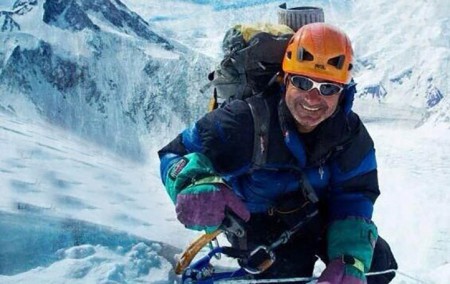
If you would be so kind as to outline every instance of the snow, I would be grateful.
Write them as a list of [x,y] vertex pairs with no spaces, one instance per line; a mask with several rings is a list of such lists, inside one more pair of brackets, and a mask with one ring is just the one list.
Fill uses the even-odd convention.
[[0,10],[9,11],[11,10],[14,2],[14,0],[0,0]]
[[[172,205],[160,183],[155,153],[148,164],[138,164],[113,155],[98,147],[42,122],[37,123],[0,113],[0,146],[2,150],[0,168],[0,186],[4,189],[0,203],[0,231],[11,232],[12,236],[2,234],[0,246],[9,248],[0,252],[0,273],[9,276],[0,276],[0,283],[115,283],[127,283],[145,281],[152,283],[165,283],[171,274],[170,257],[166,255],[169,260],[159,255],[160,248],[156,241],[182,248],[199,233],[187,231],[176,220]],[[365,109],[363,104],[355,107],[367,115],[363,118],[376,143],[382,194],[376,205],[374,219],[380,230],[380,234],[390,242],[402,270],[433,283],[442,283],[442,277],[448,276],[449,234],[449,196],[446,192],[449,173],[448,163],[450,159],[450,133],[448,129],[429,128],[413,129],[414,120],[401,117],[402,113],[392,109],[390,118],[386,113],[381,117],[376,116],[380,111],[376,109]],[[12,263],[4,257],[14,257],[22,262]],[[406,283],[402,277],[398,275],[396,283]],[[17,240],[17,236],[22,236],[27,242]],[[23,256],[23,249],[32,253]],[[72,242],[66,240],[75,238],[82,238]]]
[[[173,256],[199,234],[185,229],[176,219],[173,207],[159,179],[159,164],[156,151],[178,133],[182,128],[162,125],[160,137],[142,137],[148,157],[145,162],[128,159],[41,120],[37,111],[18,94],[1,93],[13,105],[21,105],[27,115],[15,116],[10,108],[0,108],[0,233],[0,283],[172,283],[174,278],[172,270]],[[446,1],[379,1],[360,1],[292,1],[289,5],[319,5],[324,7],[326,21],[340,26],[348,32],[354,43],[358,60],[356,78],[359,90],[381,84],[387,91],[387,97],[373,99],[369,96],[356,99],[355,108],[364,121],[375,142],[377,153],[381,195],[376,204],[374,218],[380,233],[390,244],[399,264],[401,273],[392,283],[450,283],[450,219],[448,181],[450,174],[449,83],[450,26],[449,22],[450,6]],[[239,8],[229,3],[222,5],[220,1],[171,1],[125,0],[125,4],[147,20],[157,33],[213,58],[221,57],[220,42],[226,29],[235,23],[262,20],[276,22],[276,2],[234,1]],[[21,19],[22,31],[34,31],[39,38],[51,33],[47,40],[73,55],[70,46],[79,46],[77,56],[85,56],[90,52],[83,47],[91,35],[84,32],[68,37],[68,32],[37,22],[30,21],[30,17]],[[431,87],[439,90],[444,98],[429,110],[426,104],[426,93]],[[154,57],[171,58],[175,54],[147,45],[142,45],[144,52]],[[21,41],[24,47],[36,45],[36,41],[24,32]],[[0,10],[10,10],[14,1],[0,1]],[[126,69],[143,63],[129,60],[128,65],[119,67]],[[114,61],[102,63],[110,70],[114,68]],[[128,48],[124,37],[122,49]],[[2,44],[14,44],[6,39]],[[138,45],[140,41],[136,40],[131,44]]]
[[[68,281],[72,283],[125,283],[129,282],[154,283],[167,283],[168,276],[168,272],[171,268],[171,264],[166,260],[158,255],[158,252],[161,248],[156,245],[148,246],[142,242],[136,244],[130,250],[125,250],[118,246],[115,250],[99,245],[81,245],[59,250],[55,253],[59,259],[47,268],[39,267],[23,273],[16,277],[12,278],[5,277],[1,283],[60,283]],[[33,282],[29,282],[31,278]]]
[[[120,281],[131,282],[150,279],[152,283],[168,279],[170,264],[158,254],[158,240],[182,248],[195,234],[185,230],[176,220],[171,203],[160,184],[156,167],[150,168],[114,156],[90,143],[71,136],[65,131],[46,124],[27,121],[0,112],[0,143],[2,150],[0,168],[2,195],[0,199],[0,229],[2,233],[0,240],[0,274],[11,275],[16,271],[25,272],[12,276],[0,276],[0,283],[10,283],[20,281],[24,283],[61,283],[62,279],[76,283],[95,283],[122,277]],[[24,249],[33,252],[25,259],[21,258]],[[28,271],[22,271],[29,263],[37,264]],[[25,243],[16,239],[21,235],[25,239],[33,239]],[[24,262],[12,263],[10,258],[18,258]],[[66,240],[75,238],[82,238],[72,243]],[[131,235],[120,236],[121,231]],[[80,231],[84,232],[82,236],[77,237]],[[50,257],[56,262],[47,262]],[[80,219],[90,223],[79,223]],[[135,242],[132,246],[129,239]],[[78,244],[73,247],[63,247]]]
[[[154,240],[164,240],[175,245],[180,245],[176,238],[169,238],[182,231],[182,226],[161,226],[169,221],[176,223],[169,199],[162,188],[158,176],[158,169],[148,169],[141,165],[114,156],[99,148],[50,125],[27,122],[1,114],[1,129],[2,157],[1,161],[2,187],[8,189],[0,201],[0,209],[7,211],[17,211],[17,204],[30,205],[50,214],[62,215],[106,225],[113,223],[117,229],[123,230],[137,235],[149,237]],[[153,199],[154,203],[146,204]]]

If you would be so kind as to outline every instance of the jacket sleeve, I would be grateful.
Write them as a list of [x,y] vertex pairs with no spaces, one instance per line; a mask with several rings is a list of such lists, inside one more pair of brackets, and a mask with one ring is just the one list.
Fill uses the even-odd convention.
[[226,107],[217,109],[206,114],[193,125],[186,129],[167,145],[157,152],[161,161],[160,169],[163,182],[170,167],[183,156],[189,153],[198,152],[207,156],[212,163],[216,171],[220,174],[229,174],[238,171],[246,166],[251,160],[253,141],[253,120],[247,102],[236,100],[227,105]]
[[374,145],[371,137],[357,115],[351,112],[348,117],[348,128],[351,133],[351,139],[338,150],[332,159],[330,164],[331,174],[330,188],[328,198],[330,221],[350,217],[361,217],[368,220],[372,219],[373,205],[380,193],[378,184],[376,159]]

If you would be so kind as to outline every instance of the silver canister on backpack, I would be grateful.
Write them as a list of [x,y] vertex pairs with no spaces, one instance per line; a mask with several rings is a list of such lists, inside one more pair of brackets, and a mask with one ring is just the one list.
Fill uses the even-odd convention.
[[279,7],[277,14],[278,14],[278,23],[283,24],[288,26],[295,31],[296,31],[304,25],[317,22],[324,22],[324,13],[323,8],[306,6],[289,8],[288,10],[286,3],[282,3]]

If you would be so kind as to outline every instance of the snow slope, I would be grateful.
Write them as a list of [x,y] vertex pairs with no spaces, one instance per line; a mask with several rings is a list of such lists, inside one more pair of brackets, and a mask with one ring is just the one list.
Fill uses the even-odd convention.
[[[173,278],[170,266],[174,252],[188,244],[198,233],[186,230],[177,222],[172,205],[160,182],[156,149],[174,137],[183,127],[182,115],[185,101],[183,90],[194,90],[195,86],[179,80],[180,89],[171,88],[171,104],[160,114],[179,122],[168,124],[150,121],[156,132],[138,138],[148,157],[145,163],[111,153],[111,148],[104,148],[80,138],[71,130],[55,127],[54,121],[41,121],[39,109],[18,93],[0,93],[3,103],[0,108],[0,257],[0,283],[171,283]],[[449,6],[446,1],[432,0],[415,2],[378,0],[370,1],[293,1],[288,4],[319,5],[324,7],[327,21],[343,27],[353,39],[358,60],[356,77],[361,96],[355,101],[355,109],[361,116],[375,141],[379,168],[379,178],[382,194],[376,204],[374,218],[383,237],[390,242],[402,272],[410,276],[399,275],[392,283],[450,283],[450,218],[448,184],[450,173],[450,144],[448,87],[449,33]],[[124,0],[125,4],[148,21],[150,27],[171,40],[177,48],[190,48],[214,59],[220,56],[220,42],[226,29],[234,23],[263,20],[276,21],[275,1],[234,1],[236,5],[219,1],[164,1]],[[116,50],[121,60],[96,63],[98,73],[103,63],[110,69],[127,70],[155,55],[161,63],[163,55],[172,56],[158,48],[145,48],[136,58],[125,52],[131,46],[136,47],[140,42],[133,39],[131,44],[121,35],[116,49],[105,51],[110,55]],[[58,37],[50,37],[59,56],[74,56],[61,39],[65,35],[74,42],[73,35],[39,23],[39,27],[57,32]],[[136,81],[123,80],[120,72],[112,70],[120,89],[127,90],[154,88],[153,84],[140,84]],[[175,68],[159,69],[148,82],[162,84],[171,78],[170,70],[180,71]],[[200,114],[201,97],[194,93],[189,93],[192,103]],[[186,73],[189,80],[200,84],[193,74],[199,61],[192,60],[191,72]],[[105,25],[109,30],[104,42],[115,42],[115,28]],[[444,96],[432,106],[428,105],[431,94],[436,94],[436,89]],[[21,43],[32,45],[37,41],[25,33],[20,36]],[[133,105],[148,103],[148,93],[143,92],[143,102],[138,97]],[[0,1],[0,10],[11,6],[15,1]],[[86,121],[81,110],[73,121]],[[13,37],[3,34],[7,44],[14,44]],[[84,42],[75,51],[85,55]],[[107,94],[106,86],[111,87],[106,80],[99,84]],[[93,135],[102,136],[95,129],[99,124],[92,123]],[[16,115],[12,106],[20,107],[22,115]],[[31,29],[34,23],[30,19],[23,25]],[[131,138],[121,133],[115,139]],[[39,36],[46,37],[45,30],[39,30]],[[384,88],[386,96],[377,96]],[[47,89],[39,89],[43,96]],[[127,78],[134,77],[131,71]]]
[[378,172],[381,194],[375,205],[374,214],[374,220],[378,227],[380,235],[388,240],[399,263],[399,270],[413,276],[424,282],[418,282],[412,279],[398,276],[394,283],[449,283],[450,277],[450,213],[448,206],[450,202],[448,179],[450,175],[450,130],[445,127],[423,127],[419,129],[414,128],[417,122],[412,115],[403,109],[390,108],[385,105],[376,109],[365,104],[357,103],[355,109],[359,112],[374,140],[377,153]]
[[99,283],[107,279],[131,283],[140,280],[153,281],[169,279],[171,265],[166,258],[173,263],[173,255],[177,250],[168,244],[183,247],[193,235],[176,222],[171,202],[160,185],[156,170],[112,155],[106,151],[50,125],[23,120],[0,112],[0,146],[2,150],[0,165],[0,186],[2,193],[0,200],[0,274],[17,276],[0,276],[0,283],[11,283],[19,281],[23,283],[69,283]]
[[[26,121],[0,112],[0,145],[2,149],[0,163],[0,186],[2,193],[0,200],[0,247],[0,283],[7,283],[119,283],[168,283],[171,276],[170,267],[175,249],[168,244],[182,249],[198,234],[184,229],[176,220],[171,203],[160,183],[156,162],[143,165],[125,160],[50,125]],[[377,110],[367,109],[365,105],[356,105],[357,109],[366,114],[367,126],[376,141],[382,194],[376,205],[374,218],[382,236],[389,241],[398,260],[401,270],[428,283],[447,283],[450,278],[449,259],[450,251],[449,200],[448,190],[450,130],[433,128],[412,130],[416,122],[408,117],[401,118],[401,112],[392,116],[376,117]],[[398,275],[394,283],[417,283],[409,279]]]

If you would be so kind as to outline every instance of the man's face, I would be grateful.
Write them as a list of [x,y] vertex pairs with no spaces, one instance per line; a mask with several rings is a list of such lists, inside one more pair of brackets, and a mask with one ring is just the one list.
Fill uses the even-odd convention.
[[[315,87],[306,91],[293,85],[292,81],[288,78],[286,81],[286,92],[285,99],[287,106],[297,123],[297,128],[300,132],[305,133],[310,132],[316,128],[320,123],[332,115],[336,109],[338,104],[341,91],[327,96],[321,95],[320,91]],[[306,77],[318,83],[326,82],[343,87],[342,84],[311,77]],[[296,75],[288,75],[292,77]]]

